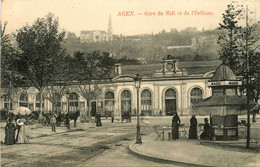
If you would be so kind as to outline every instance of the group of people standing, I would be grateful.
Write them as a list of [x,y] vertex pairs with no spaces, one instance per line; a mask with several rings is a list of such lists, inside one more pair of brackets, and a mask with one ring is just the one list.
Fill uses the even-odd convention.
[[28,143],[29,141],[29,139],[25,132],[25,125],[23,120],[18,118],[15,124],[11,118],[9,118],[5,127],[5,144],[8,145],[12,145],[17,143],[21,144],[24,143]]
[[[175,112],[173,117],[172,120],[172,139],[179,139],[179,128],[181,121],[177,113]],[[189,137],[189,139],[196,139],[198,138],[197,131],[197,125],[198,123],[196,118],[193,114],[190,120]],[[210,139],[210,126],[206,117],[204,120],[204,129],[201,135],[200,134],[200,139]]]

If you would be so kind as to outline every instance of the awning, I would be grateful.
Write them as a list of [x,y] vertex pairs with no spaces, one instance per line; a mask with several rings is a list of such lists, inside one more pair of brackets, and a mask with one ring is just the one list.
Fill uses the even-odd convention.
[[[214,95],[210,97],[205,99],[197,103],[192,106],[192,113],[198,115],[222,115],[220,116],[236,114],[238,115],[242,115],[247,113],[247,98],[236,95],[229,96],[227,95]],[[250,109],[254,107],[256,104],[255,102],[251,101],[250,102]]]

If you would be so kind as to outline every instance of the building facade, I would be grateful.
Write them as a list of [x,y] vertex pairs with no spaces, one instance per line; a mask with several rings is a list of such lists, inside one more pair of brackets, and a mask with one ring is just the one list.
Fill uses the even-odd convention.
[[80,41],[84,43],[93,42],[104,42],[111,41],[113,40],[113,36],[112,23],[111,16],[109,16],[108,29],[108,31],[107,32],[102,30],[98,30],[82,31],[80,33]]
[[[170,59],[165,59],[161,70],[157,70],[152,76],[142,76],[141,86],[139,90],[139,110],[141,114],[149,116],[158,115],[161,111],[163,115],[173,115],[174,111],[181,115],[189,115],[190,113],[192,104],[197,102],[207,97],[211,96],[211,91],[208,85],[208,81],[213,75],[214,71],[198,75],[188,75],[185,69],[179,69],[178,64],[178,60]],[[137,90],[135,87],[134,75],[130,74],[124,74],[120,65],[116,63],[114,76],[112,80],[102,82],[98,85],[101,90],[100,96],[96,99],[90,102],[89,109],[92,116],[96,116],[96,113],[101,113],[102,116],[110,116],[113,111],[115,116],[121,118],[122,113],[129,112],[132,116],[136,115],[137,103]],[[77,90],[77,85],[71,85],[69,98],[64,95],[59,103],[55,106],[62,112],[75,111],[79,110],[84,113],[87,111],[87,103]],[[16,99],[11,105],[12,110],[22,105],[33,110],[40,110],[40,97],[37,89],[30,87],[20,92]],[[45,111],[52,111],[52,103],[45,98],[42,105]],[[9,103],[8,98],[1,98],[0,108],[8,107]]]

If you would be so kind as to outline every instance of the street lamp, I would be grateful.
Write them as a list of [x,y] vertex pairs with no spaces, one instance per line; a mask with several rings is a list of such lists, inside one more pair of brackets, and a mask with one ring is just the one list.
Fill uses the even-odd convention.
[[140,127],[141,129],[140,125],[139,114],[139,88],[141,87],[141,83],[142,77],[138,74],[136,74],[136,77],[134,79],[135,83],[135,87],[137,90],[137,131],[136,144],[142,144],[141,136],[140,131]]
[[66,120],[67,124],[67,129],[70,129],[70,125],[69,116],[69,105],[70,93],[68,92],[67,91],[66,96],[68,103],[67,107],[68,109],[67,108],[68,111]]

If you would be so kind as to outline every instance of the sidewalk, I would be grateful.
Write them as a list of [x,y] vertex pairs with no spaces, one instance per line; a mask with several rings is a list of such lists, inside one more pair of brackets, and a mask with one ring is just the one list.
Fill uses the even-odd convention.
[[260,166],[260,152],[244,151],[245,149],[242,151],[231,149],[224,147],[218,147],[201,144],[199,140],[193,140],[183,139],[168,141],[167,140],[163,141],[156,139],[156,134],[152,133],[151,135],[146,136],[142,136],[143,143],[141,145],[133,143],[128,146],[131,152],[138,156],[155,161],[163,162],[169,164],[174,164],[178,165],[178,164],[190,166]]

